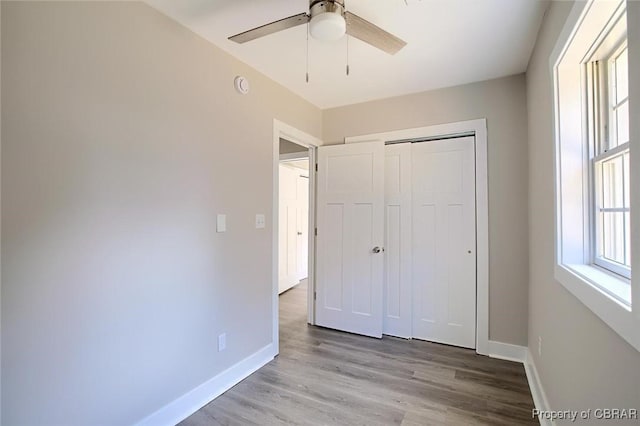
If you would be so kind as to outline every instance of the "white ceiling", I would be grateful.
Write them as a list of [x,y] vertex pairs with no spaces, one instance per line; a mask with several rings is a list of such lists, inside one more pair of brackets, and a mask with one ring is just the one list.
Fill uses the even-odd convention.
[[495,78],[525,71],[547,3],[539,0],[406,0],[375,0],[346,0],[347,9],[405,40],[409,44],[394,57],[355,39],[349,38],[350,75],[346,76],[346,37],[336,43],[325,43],[309,38],[309,82],[305,83],[306,63],[306,26],[302,25],[243,44],[237,44],[227,40],[229,36],[272,21],[307,11],[309,0],[145,0],[151,5],[244,62],[321,108],[327,108]]

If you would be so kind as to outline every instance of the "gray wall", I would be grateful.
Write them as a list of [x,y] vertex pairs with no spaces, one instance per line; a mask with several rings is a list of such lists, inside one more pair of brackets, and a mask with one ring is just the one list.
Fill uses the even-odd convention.
[[[599,408],[640,408],[640,353],[629,345],[554,279],[554,200],[552,83],[550,78],[549,57],[572,6],[572,2],[553,2],[544,20],[527,73],[527,88],[529,131],[529,232],[530,236],[529,347],[551,406],[555,410]],[[639,64],[637,57],[640,52],[640,2],[628,2],[633,13],[635,25],[629,24],[629,46],[630,58],[635,51],[635,65]],[[632,142],[640,133],[637,120],[632,120]],[[542,357],[537,352],[539,335],[543,340]],[[640,70],[631,68],[630,75],[640,76]]]
[[280,138],[279,143],[279,154],[288,154],[293,153],[308,152],[308,148],[302,146],[289,141],[282,138]]
[[490,340],[526,346],[527,338],[528,224],[527,199],[527,134],[525,84],[524,75],[513,76],[450,88],[336,108],[323,111],[323,136],[326,143],[342,143],[344,137],[481,118],[487,118],[488,136],[490,279]]
[[[126,2],[2,2],[2,49],[2,424],[119,424],[132,424],[272,342],[271,228],[254,230],[255,213],[272,214],[272,130],[274,117],[320,138],[322,112],[146,5]],[[233,90],[233,78],[241,73],[251,80],[252,93],[242,97]],[[216,213],[227,213],[228,233],[215,233]],[[227,332],[227,351],[217,353],[217,335]]]

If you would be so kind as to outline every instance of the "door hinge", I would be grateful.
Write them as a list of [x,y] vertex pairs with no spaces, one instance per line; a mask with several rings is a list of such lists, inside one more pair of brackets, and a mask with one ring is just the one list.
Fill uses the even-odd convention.
[[314,230],[315,237],[316,235],[317,237],[318,233],[317,226]]
[[317,298],[317,294],[314,290],[314,296],[313,294],[314,298],[314,302]]
[[316,162],[315,167],[315,171],[318,172],[318,165]]

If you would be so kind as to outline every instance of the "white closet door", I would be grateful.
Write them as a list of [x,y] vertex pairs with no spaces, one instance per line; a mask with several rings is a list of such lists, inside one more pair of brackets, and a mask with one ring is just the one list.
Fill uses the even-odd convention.
[[297,202],[298,206],[297,215],[297,259],[298,263],[297,272],[297,279],[302,280],[308,277],[308,246],[309,242],[308,237],[309,198],[309,183],[308,172],[300,170],[296,178],[297,186]]
[[318,325],[369,336],[382,337],[383,264],[384,194],[384,145],[382,141],[343,145],[325,146],[318,149],[317,257],[316,308],[316,321]]
[[298,238],[297,231],[298,227],[297,223],[298,219],[297,180],[298,170],[286,165],[280,164],[279,169],[279,293],[283,292],[295,285],[299,282],[298,275]]
[[461,138],[412,144],[413,222],[413,280],[414,288],[413,321],[413,336],[417,338],[475,349],[476,292],[475,189],[474,137]]
[[412,338],[412,289],[411,272],[412,266],[411,225],[412,203],[411,156],[412,143],[403,143],[385,146],[385,258],[383,316],[384,314],[383,334],[406,338]]

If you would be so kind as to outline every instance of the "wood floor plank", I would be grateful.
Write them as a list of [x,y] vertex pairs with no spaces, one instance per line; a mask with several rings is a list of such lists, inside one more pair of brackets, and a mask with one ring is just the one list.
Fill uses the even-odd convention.
[[284,393],[290,393],[297,396],[297,400],[301,405],[308,406],[339,417],[326,424],[337,424],[338,420],[346,424],[379,424],[383,425],[398,424],[404,416],[404,410],[385,404],[373,404],[370,398],[364,393],[355,394],[348,390],[338,389],[334,386],[328,386],[317,380],[309,381],[279,375],[273,370],[272,374],[265,372],[260,372],[264,379],[269,381],[270,385]]
[[377,339],[306,325],[307,291],[306,285],[300,285],[280,295],[280,356],[182,422],[180,426],[265,425],[297,424],[312,425],[504,425],[537,424],[531,416],[533,403],[522,364],[480,356],[471,350],[428,342],[387,337]]
[[[369,379],[354,379],[351,374],[345,374],[339,370],[317,368],[317,365],[308,366],[303,359],[299,364],[288,360],[287,365],[292,369],[274,369],[278,376],[290,376],[290,380],[295,380],[304,385],[315,388],[322,388],[322,383],[327,385],[326,393],[345,394],[346,400],[350,402],[359,397],[368,399],[370,404],[368,408],[381,406],[404,411],[408,410],[425,411],[443,411],[447,408],[428,399],[408,392],[400,391],[387,383],[381,382],[372,383]],[[273,377],[269,380],[278,380]],[[267,368],[262,370],[269,371]]]

